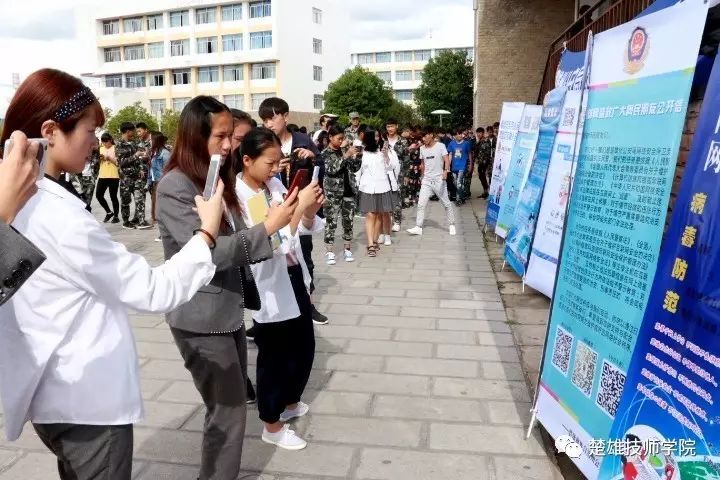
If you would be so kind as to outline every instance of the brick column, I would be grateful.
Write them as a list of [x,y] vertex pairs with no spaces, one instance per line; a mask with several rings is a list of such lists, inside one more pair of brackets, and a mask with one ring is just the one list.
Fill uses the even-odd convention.
[[477,89],[475,94],[474,117],[475,126],[485,126],[499,120],[502,101],[513,101],[536,102],[551,42],[573,22],[575,0],[476,0],[476,34],[477,38],[475,70]]

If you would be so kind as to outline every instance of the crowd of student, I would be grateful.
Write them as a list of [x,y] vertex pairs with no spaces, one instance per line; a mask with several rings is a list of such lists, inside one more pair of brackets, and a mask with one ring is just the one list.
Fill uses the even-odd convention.
[[[282,98],[268,98],[259,106],[260,128],[247,113],[232,109],[210,96],[195,96],[182,111],[175,143],[170,151],[161,132],[149,132],[145,125],[122,124],[117,141],[107,132],[98,140],[94,134],[104,123],[104,112],[94,94],[78,79],[58,70],[43,69],[27,77],[9,104],[0,146],[12,135],[15,147],[0,164],[0,183],[9,194],[0,198],[0,240],[7,254],[1,269],[21,258],[12,291],[0,291],[0,390],[7,438],[16,440],[28,421],[57,460],[61,479],[131,479],[134,424],[143,418],[137,356],[127,311],[164,313],[179,353],[206,407],[199,479],[236,479],[240,469],[248,401],[256,400],[263,425],[262,441],[293,451],[308,445],[287,423],[311,410],[302,398],[314,360],[315,341],[313,325],[329,321],[314,308],[313,234],[324,234],[326,263],[336,263],[334,246],[338,215],[341,219],[344,261],[352,261],[353,224],[356,210],[364,214],[368,256],[373,258],[400,228],[403,210],[417,203],[417,219],[409,234],[422,234],[425,207],[434,193],[446,208],[449,233],[455,235],[455,212],[448,193],[448,179],[454,179],[457,204],[468,199],[470,178],[477,160],[484,188],[495,137],[478,130],[473,140],[460,130],[451,139],[428,128],[398,128],[397,120],[389,119],[380,131],[361,124],[358,113],[350,113],[351,125],[344,129],[328,117],[321,118],[322,129],[312,137],[288,124],[291,108]],[[104,222],[119,223],[118,205],[124,228],[148,228],[144,210],[146,191],[152,192],[152,222],[157,224],[166,262],[155,268],[114,240],[88,210],[97,179],[97,199],[106,213]],[[212,155],[222,157],[216,193],[206,200],[201,195]],[[257,343],[257,394],[251,386],[247,372],[247,336]],[[301,189],[288,190],[299,170],[319,166],[320,177]],[[27,138],[44,138],[47,144],[43,178],[36,182],[38,145]],[[258,219],[250,205],[259,200],[266,205],[266,214]],[[254,326],[246,332],[243,309],[251,310]],[[42,252],[30,256],[28,244]]]

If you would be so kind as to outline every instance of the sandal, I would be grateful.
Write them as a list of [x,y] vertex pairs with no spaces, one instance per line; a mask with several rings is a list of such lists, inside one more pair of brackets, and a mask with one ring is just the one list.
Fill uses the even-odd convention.
[[367,249],[367,256],[370,257],[376,257],[377,253],[376,248],[373,246],[368,246]]
[[376,241],[373,245],[373,247],[376,251],[377,252],[381,251],[380,250],[380,244],[377,242]]

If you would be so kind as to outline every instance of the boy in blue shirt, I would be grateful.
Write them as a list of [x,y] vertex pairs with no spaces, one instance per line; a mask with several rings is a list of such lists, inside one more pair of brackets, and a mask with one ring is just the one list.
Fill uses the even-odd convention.
[[451,159],[451,170],[456,188],[456,203],[458,206],[464,203],[469,193],[463,187],[463,179],[470,166],[472,146],[465,138],[463,129],[459,128],[455,132],[454,138],[449,144],[447,149]]

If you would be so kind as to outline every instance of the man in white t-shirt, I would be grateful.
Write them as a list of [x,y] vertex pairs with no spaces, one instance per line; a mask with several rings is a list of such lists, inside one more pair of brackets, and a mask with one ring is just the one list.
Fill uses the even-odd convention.
[[412,235],[421,235],[425,216],[425,209],[430,198],[433,194],[437,196],[445,208],[448,222],[450,235],[456,235],[455,220],[455,214],[453,206],[449,199],[447,189],[447,175],[450,168],[450,157],[444,144],[436,140],[433,127],[426,127],[423,131],[423,141],[424,145],[420,147],[420,156],[422,160],[422,167],[423,172],[417,207],[417,215],[416,226],[406,231]]

